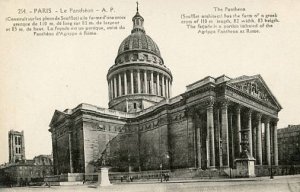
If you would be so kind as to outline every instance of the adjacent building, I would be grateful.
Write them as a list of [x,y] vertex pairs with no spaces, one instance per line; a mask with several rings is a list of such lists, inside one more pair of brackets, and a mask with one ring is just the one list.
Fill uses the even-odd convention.
[[0,167],[1,171],[4,176],[3,181],[4,185],[9,183],[13,185],[27,185],[31,182],[43,182],[43,177],[53,175],[53,170],[52,157],[48,155],[40,155],[35,157],[31,160],[21,160],[16,163],[10,163],[3,165]]
[[33,182],[37,181],[42,182],[45,176],[53,175],[53,160],[52,155],[41,155],[37,156],[32,159],[25,159],[25,148],[24,133],[23,131],[19,132],[18,131],[10,130],[8,134],[9,150],[9,162],[4,164],[0,165],[0,184],[13,185],[17,185],[17,186],[30,184],[28,183]]
[[279,164],[284,165],[300,165],[300,125],[287,125],[289,126],[281,129],[278,129],[278,142],[279,160]]
[[[130,35],[120,44],[114,64],[110,67],[107,76],[109,99],[109,109],[102,108],[91,104],[80,104],[75,108],[62,111],[56,110],[50,123],[50,130],[52,137],[53,157],[55,174],[68,173],[88,173],[95,172],[99,163],[111,166],[113,171],[145,171],[150,170],[192,168],[196,169],[235,168],[234,160],[239,157],[241,150],[241,130],[248,130],[249,153],[256,159],[256,165],[270,165],[272,160],[278,165],[277,131],[278,113],[282,108],[262,77],[258,75],[248,76],[244,75],[236,78],[231,78],[224,75],[217,77],[206,77],[187,86],[185,93],[172,97],[172,91],[173,77],[171,71],[165,64],[158,46],[145,32],[143,17],[137,12],[133,19],[133,28]],[[264,145],[262,135],[262,129],[264,129]]]

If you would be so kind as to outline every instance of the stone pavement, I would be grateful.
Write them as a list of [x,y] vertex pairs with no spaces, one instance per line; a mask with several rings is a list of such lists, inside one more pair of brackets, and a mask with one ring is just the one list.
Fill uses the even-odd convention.
[[191,191],[200,192],[212,191],[217,192],[221,191],[228,192],[278,192],[300,192],[300,175],[296,175],[294,176],[277,176],[272,180],[268,177],[264,177],[245,179],[209,179],[187,180],[180,180],[160,183],[159,181],[141,182],[131,182],[117,183],[111,186],[107,187],[98,187],[94,185],[88,184],[76,186],[52,186],[51,188],[45,187],[26,187],[4,188],[0,188],[0,192],[34,191],[66,191],[64,192],[73,191],[88,191],[119,192],[123,191],[127,192],[166,192],[170,191],[175,192]]

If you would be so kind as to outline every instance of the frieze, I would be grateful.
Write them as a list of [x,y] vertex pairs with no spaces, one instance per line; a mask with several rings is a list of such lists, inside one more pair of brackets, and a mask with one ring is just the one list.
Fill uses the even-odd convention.
[[238,97],[243,100],[247,100],[249,102],[253,103],[254,105],[256,104],[260,104],[261,107],[263,105],[269,108],[270,109],[276,110],[277,112],[278,108],[270,103],[263,102],[262,100],[257,100],[253,101],[253,97],[252,99],[251,96],[243,92],[239,92],[238,90],[231,87],[228,87],[227,91],[226,89],[226,94],[228,95],[233,94],[237,96]]
[[254,106],[256,108],[269,113],[273,115],[277,116],[277,112],[276,111],[262,105],[258,104],[255,102],[238,94],[231,91],[229,91],[228,90],[227,95],[233,97],[231,98],[236,99],[241,102],[240,103],[244,104],[245,103],[249,105]]
[[253,96],[262,100],[270,103],[270,99],[268,98],[268,94],[263,90],[262,86],[258,84],[258,82],[254,80],[255,81],[248,81],[240,83],[241,82],[237,83],[231,85],[236,88],[238,88],[237,89]]
[[172,118],[170,118],[172,122],[176,122],[184,120],[186,117],[186,112],[184,111],[180,111],[182,112],[170,114],[170,117]]

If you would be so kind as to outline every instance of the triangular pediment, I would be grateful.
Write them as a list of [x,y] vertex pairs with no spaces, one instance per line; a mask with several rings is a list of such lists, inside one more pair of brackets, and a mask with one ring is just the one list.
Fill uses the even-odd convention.
[[264,102],[269,103],[277,107],[279,111],[281,109],[282,109],[281,105],[279,103],[268,87],[263,79],[260,75],[256,75],[252,76],[242,76],[228,81],[228,85],[251,96]]
[[57,110],[55,110],[55,111],[52,118],[50,123],[50,127],[55,123],[65,118],[68,114],[65,113]]

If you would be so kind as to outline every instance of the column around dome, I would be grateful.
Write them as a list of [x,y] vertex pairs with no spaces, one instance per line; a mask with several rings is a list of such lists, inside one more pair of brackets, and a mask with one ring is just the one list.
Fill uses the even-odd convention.
[[114,98],[118,97],[117,96],[117,89],[116,80],[116,76],[113,77],[114,81]]
[[166,83],[167,87],[167,98],[171,98],[169,96],[170,82],[169,78],[167,78],[167,85]]
[[108,81],[108,96],[109,100],[111,100],[111,96],[110,87],[110,81]]
[[144,70],[144,85],[145,93],[147,94],[148,93],[147,88],[147,72],[148,71]]
[[114,97],[113,92],[113,81],[114,80],[110,79],[110,87],[111,99],[115,98]]
[[124,95],[127,95],[128,94],[127,89],[127,74],[125,70],[124,75]]
[[156,89],[157,87],[156,91],[156,95],[160,96],[160,77],[158,76],[160,76],[158,72],[157,75],[157,85]]
[[141,80],[140,75],[140,71],[138,68],[137,73],[137,79],[138,89],[138,93],[141,93]]
[[170,96],[169,94],[170,99],[172,96],[172,81],[170,81],[170,85],[169,92]]
[[118,80],[119,87],[118,85],[119,91],[119,96],[123,95],[122,94],[122,84],[121,80],[122,82],[121,75],[119,72],[118,78],[119,82]]
[[131,78],[130,76],[131,80],[130,78],[131,82],[131,94],[134,94],[134,87],[133,74],[133,70],[131,70],[130,72]]
[[162,96],[165,97],[165,79],[163,74],[162,77]]
[[153,91],[154,85],[154,78],[153,71],[151,71],[151,91],[149,91],[150,94],[154,94],[154,89]]

